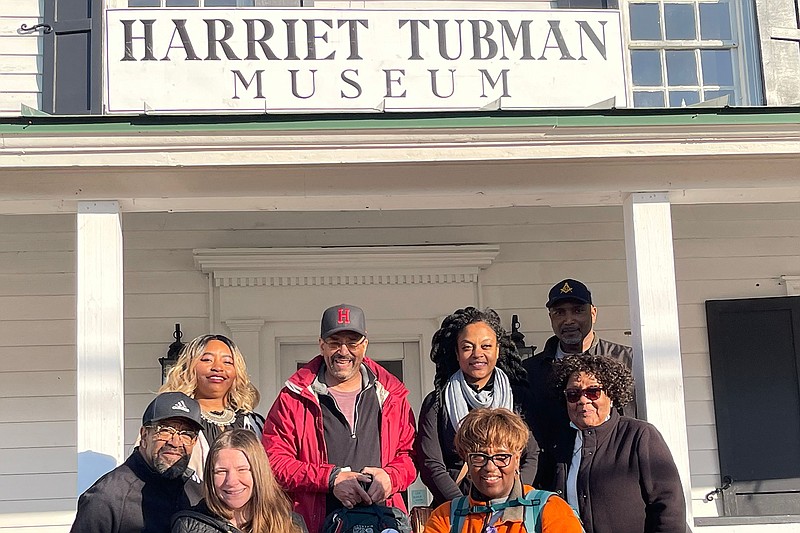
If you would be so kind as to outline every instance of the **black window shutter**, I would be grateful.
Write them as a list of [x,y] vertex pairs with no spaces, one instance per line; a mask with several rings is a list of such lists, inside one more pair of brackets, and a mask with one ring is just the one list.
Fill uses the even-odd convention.
[[721,477],[730,476],[731,482],[722,492],[723,508],[726,516],[800,515],[800,379],[800,296],[706,301],[707,322],[717,439]]
[[98,114],[102,112],[102,75],[101,52],[102,34],[101,27],[102,13],[102,0],[47,0],[44,5],[44,22],[52,27],[52,32],[44,35],[43,60],[42,111],[53,114]]

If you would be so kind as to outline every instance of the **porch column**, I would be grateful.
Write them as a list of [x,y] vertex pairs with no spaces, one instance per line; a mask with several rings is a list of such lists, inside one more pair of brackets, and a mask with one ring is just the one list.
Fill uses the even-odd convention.
[[123,319],[123,247],[119,203],[114,201],[78,202],[77,219],[77,450],[78,455],[77,492],[81,493],[103,474],[121,463],[124,458]]
[[692,525],[691,490],[689,460],[679,328],[672,234],[670,204],[666,193],[633,193],[623,201],[628,285],[634,355],[633,369],[637,387],[638,412],[640,416],[656,426],[664,437],[672,453],[683,483],[687,507],[687,520]]
[[[231,319],[224,322],[246,360],[247,370],[252,383],[261,393],[263,393],[260,370],[260,332],[265,323],[264,319]],[[261,405],[262,411],[265,406]]]

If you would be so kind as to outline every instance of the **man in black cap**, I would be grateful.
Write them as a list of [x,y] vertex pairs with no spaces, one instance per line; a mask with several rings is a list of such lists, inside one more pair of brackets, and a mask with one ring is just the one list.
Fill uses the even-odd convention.
[[124,463],[103,476],[82,494],[78,502],[77,514],[71,529],[71,533],[169,533],[170,519],[175,512],[196,505],[202,497],[201,485],[188,467],[189,458],[201,426],[200,406],[195,400],[180,392],[167,392],[159,395],[149,404],[143,415],[139,444]]
[[[556,442],[563,426],[569,424],[564,397],[552,385],[552,365],[555,360],[575,354],[605,355],[612,358],[631,368],[632,362],[632,348],[599,338],[593,328],[597,317],[597,308],[593,305],[591,292],[586,285],[576,279],[565,279],[556,284],[549,290],[547,305],[552,329],[555,335],[547,340],[541,352],[523,362],[531,386],[533,430],[542,451],[537,486],[549,475],[546,471],[548,463],[546,455]],[[636,417],[635,400],[618,411],[627,416]]]
[[346,303],[328,308],[323,314],[319,340],[320,354],[289,378],[268,414],[264,428],[263,442],[276,478],[295,504],[294,510],[302,515],[310,533],[318,533],[327,514],[343,507],[351,508],[359,504],[384,503],[405,510],[401,494],[415,479],[416,471],[410,456],[415,434],[414,416],[407,399],[408,392],[403,383],[366,356],[368,341],[364,312],[358,307]]

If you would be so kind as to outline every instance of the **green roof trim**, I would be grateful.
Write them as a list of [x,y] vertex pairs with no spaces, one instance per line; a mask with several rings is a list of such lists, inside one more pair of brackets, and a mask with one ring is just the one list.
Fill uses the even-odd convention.
[[17,134],[119,133],[146,132],[160,133],[172,131],[240,132],[245,131],[360,130],[389,129],[533,127],[635,127],[652,126],[800,124],[800,108],[755,107],[737,108],[631,109],[589,110],[461,112],[450,112],[355,114],[227,115],[151,115],[27,116],[0,118],[0,135]]

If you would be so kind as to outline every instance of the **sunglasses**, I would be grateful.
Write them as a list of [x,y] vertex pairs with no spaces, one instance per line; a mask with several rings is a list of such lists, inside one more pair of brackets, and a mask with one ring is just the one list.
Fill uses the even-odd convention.
[[567,402],[572,403],[577,403],[583,395],[589,400],[594,401],[598,400],[605,389],[599,386],[591,386],[584,389],[566,389],[564,392]]

